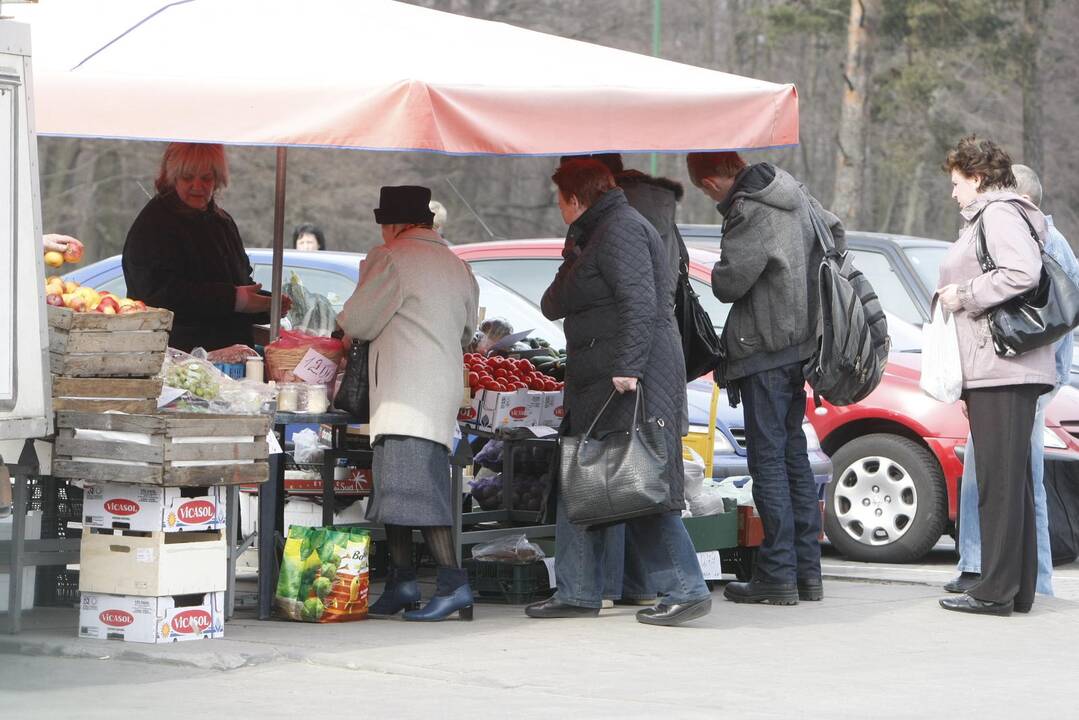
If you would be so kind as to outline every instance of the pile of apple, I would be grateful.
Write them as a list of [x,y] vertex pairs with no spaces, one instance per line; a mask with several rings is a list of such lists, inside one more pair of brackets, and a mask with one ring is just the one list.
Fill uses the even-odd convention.
[[78,239],[70,238],[67,242],[67,249],[62,253],[54,250],[48,251],[44,254],[44,261],[47,266],[54,268],[62,266],[65,262],[74,264],[82,260],[84,252],[84,246]]
[[488,390],[500,392],[512,392],[518,389],[525,389],[541,391],[555,391],[563,389],[564,383],[557,381],[537,370],[528,359],[517,360],[498,356],[487,357],[477,353],[465,353],[464,364],[468,371],[469,386],[473,397],[480,390]]
[[142,301],[116,296],[107,291],[97,291],[73,281],[65,281],[57,276],[50,276],[46,283],[46,304],[58,307],[65,307],[76,312],[95,312],[109,315],[134,313],[147,310],[147,306]]

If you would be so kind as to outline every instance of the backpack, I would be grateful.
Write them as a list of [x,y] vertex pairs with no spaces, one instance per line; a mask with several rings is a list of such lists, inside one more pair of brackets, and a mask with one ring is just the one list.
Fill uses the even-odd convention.
[[886,316],[878,298],[867,278],[855,268],[849,254],[836,249],[831,232],[818,213],[806,199],[805,204],[813,225],[815,235],[825,254],[820,264],[818,288],[820,315],[818,349],[804,366],[804,376],[814,391],[816,405],[820,406],[822,398],[835,406],[844,406],[860,402],[879,385],[887,362],[890,345]]

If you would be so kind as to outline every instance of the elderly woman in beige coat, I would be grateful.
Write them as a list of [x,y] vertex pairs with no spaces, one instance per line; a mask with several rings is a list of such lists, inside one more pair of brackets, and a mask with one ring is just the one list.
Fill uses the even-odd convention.
[[[374,453],[374,490],[367,518],[385,525],[392,566],[383,595],[369,608],[371,617],[389,617],[404,609],[405,620],[439,621],[456,612],[461,619],[471,619],[473,599],[465,572],[458,567],[451,529],[453,515],[448,454],[452,443],[461,393],[462,349],[473,337],[478,309],[478,287],[469,267],[454,254],[432,226],[429,189],[415,186],[382,187],[376,221],[381,225],[384,245],[371,250],[362,266],[360,283],[337,321],[351,338],[369,341],[370,432]],[[412,527],[419,527],[438,567],[436,596],[422,609],[412,556]]]
[[[964,594],[939,601],[944,609],[962,612],[999,615],[1030,611],[1033,602],[1037,575],[1037,551],[1029,439],[1032,432],[1038,396],[1051,390],[1055,381],[1054,349],[1052,343],[1014,357],[997,356],[988,325],[987,311],[1038,286],[1042,270],[1040,247],[1044,242],[1048,225],[1038,208],[1011,190],[1015,183],[1010,156],[992,141],[969,138],[963,140],[949,154],[944,168],[950,171],[954,195],[965,223],[956,243],[950,248],[941,267],[938,301],[955,315],[963,373],[963,398],[966,402],[976,462],[982,544],[981,580]],[[978,262],[976,249],[980,231],[985,233],[987,249],[997,268],[984,272]]]

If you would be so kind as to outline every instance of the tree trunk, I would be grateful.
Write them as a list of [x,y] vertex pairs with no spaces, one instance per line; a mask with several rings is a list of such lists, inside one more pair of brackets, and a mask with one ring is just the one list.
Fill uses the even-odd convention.
[[851,0],[841,117],[837,134],[837,164],[834,197],[831,208],[847,226],[857,228],[862,221],[864,212],[864,185],[866,157],[866,137],[868,118],[869,81],[871,76],[873,39],[875,24],[880,14],[880,0]]
[[1048,4],[1047,0],[1023,0],[1023,27],[1024,51],[1020,55],[1020,65],[1023,111],[1023,153],[1024,163],[1032,168],[1040,175],[1044,175],[1044,145],[1042,132],[1043,120],[1041,92],[1040,54],[1045,12]]

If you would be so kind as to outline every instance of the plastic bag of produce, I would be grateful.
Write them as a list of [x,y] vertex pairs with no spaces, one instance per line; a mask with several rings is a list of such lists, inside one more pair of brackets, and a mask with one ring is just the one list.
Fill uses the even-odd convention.
[[[302,381],[293,373],[310,350],[320,355],[328,364],[337,367],[345,354],[345,349],[341,340],[329,337],[321,337],[295,330],[281,330],[279,338],[265,347],[265,359],[268,379],[278,382],[293,382]],[[326,382],[332,381],[335,373]]]
[[324,451],[319,441],[318,434],[310,428],[306,428],[293,434],[293,439],[294,449],[293,456],[296,463],[321,463],[324,455]]
[[505,537],[490,543],[476,545],[472,551],[472,557],[477,560],[496,560],[525,563],[543,559],[545,555],[542,549],[537,545],[529,541],[525,535]]
[[274,604],[281,615],[291,620],[326,623],[366,619],[368,609],[370,537],[366,531],[352,528],[319,528],[291,525],[284,549]]
[[207,358],[205,351],[197,347],[191,355],[173,348],[168,348],[162,370],[163,384],[158,406],[161,411],[196,412],[215,414],[246,414],[253,415],[269,412],[271,404],[276,396],[276,386],[261,383],[237,381],[229,377],[216,368]]
[[474,480],[470,481],[470,493],[483,510],[495,510],[503,507],[503,482],[502,475],[486,468],[482,468]]
[[291,299],[292,304],[287,316],[287,320],[292,330],[298,330],[314,336],[329,337],[336,328],[336,313],[330,300],[324,295],[307,290],[296,273],[292,272],[287,283],[283,286],[283,292]]
[[468,350],[474,352],[485,354],[500,340],[514,332],[512,325],[505,320],[498,318],[490,318],[481,323]]

